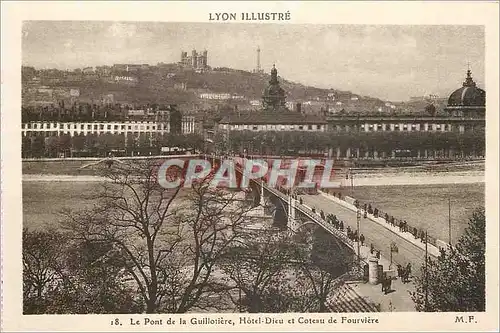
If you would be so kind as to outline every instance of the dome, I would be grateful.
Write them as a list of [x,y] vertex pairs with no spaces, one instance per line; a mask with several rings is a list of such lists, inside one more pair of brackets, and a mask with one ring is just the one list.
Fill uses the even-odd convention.
[[454,91],[450,96],[448,100],[448,106],[485,106],[485,91],[477,87],[471,76],[471,72],[472,71],[468,70],[466,79],[463,83],[462,87]]
[[271,73],[271,78],[267,87],[264,89],[262,99],[263,97],[263,105],[266,110],[277,110],[281,109],[285,107],[285,102],[286,96],[284,89],[282,89],[279,83],[277,74],[277,70],[274,64]]

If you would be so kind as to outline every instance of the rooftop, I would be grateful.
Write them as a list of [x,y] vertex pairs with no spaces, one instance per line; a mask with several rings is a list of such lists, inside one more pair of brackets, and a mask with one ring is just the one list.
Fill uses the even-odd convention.
[[325,124],[327,123],[324,117],[317,116],[313,115],[306,115],[299,113],[289,112],[275,113],[271,113],[263,112],[261,113],[256,113],[238,116],[227,116],[223,118],[220,122],[222,124]]

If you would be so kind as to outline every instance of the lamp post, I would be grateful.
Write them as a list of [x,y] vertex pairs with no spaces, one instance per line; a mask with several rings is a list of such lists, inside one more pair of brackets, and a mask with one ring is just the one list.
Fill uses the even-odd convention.
[[360,262],[360,244],[359,240],[360,232],[360,228],[361,210],[359,209],[357,209],[357,215],[356,213],[357,221],[357,232],[358,236],[357,245],[357,255],[358,265]]
[[425,276],[424,274],[425,288],[424,307],[425,310],[423,311],[427,312],[428,310],[428,234],[426,229],[425,234]]
[[351,189],[351,196],[353,196],[353,172],[351,167],[350,169],[350,173]]
[[448,210],[449,216],[448,220],[449,236],[449,242],[450,248],[452,243],[451,226],[451,199],[449,196],[448,201]]

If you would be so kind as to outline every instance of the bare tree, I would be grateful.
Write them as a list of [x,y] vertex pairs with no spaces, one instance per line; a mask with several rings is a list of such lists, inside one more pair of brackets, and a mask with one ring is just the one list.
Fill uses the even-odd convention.
[[[341,252],[336,246],[334,252],[330,252],[327,260],[318,259],[313,253],[318,252],[318,245],[312,246],[312,235],[307,231],[302,231],[298,234],[293,234],[288,231],[283,232],[264,230],[245,238],[245,241],[231,248],[227,253],[222,267],[234,285],[234,289],[238,294],[232,293],[234,303],[239,307],[240,311],[257,312],[329,312],[328,304],[343,284],[341,276],[351,267],[352,255],[346,248],[340,247]],[[330,244],[315,241],[325,247]]]
[[64,242],[64,238],[61,234],[54,231],[50,232],[36,231],[31,232],[24,228],[23,233],[23,303],[24,313],[44,313],[47,309],[49,302],[46,297],[59,287],[61,282],[60,268],[64,253],[61,249]]
[[[276,292],[284,284],[287,279],[287,268],[289,268],[293,253],[292,244],[286,233],[268,230],[246,235],[243,240],[226,251],[222,268],[234,285],[234,289],[238,294],[231,293],[233,301],[238,307],[240,311],[245,310],[252,313],[263,312],[274,312],[271,303],[277,303],[271,301],[270,297],[278,295]],[[279,303],[279,299],[275,300]]]
[[[115,163],[101,171],[108,181],[103,186],[103,190],[97,197],[98,203],[94,209],[77,212],[67,212],[68,226],[74,236],[80,239],[105,242],[113,245],[118,251],[117,259],[132,278],[146,306],[146,312],[151,313],[157,312],[182,313],[194,308],[218,305],[210,301],[215,293],[219,293],[224,287],[216,276],[215,269],[223,250],[237,238],[237,226],[242,223],[246,210],[235,199],[236,194],[209,187],[209,178],[194,184],[191,188],[181,190],[181,187],[167,189],[160,186],[157,180],[158,162],[152,161],[141,162],[140,161]],[[168,172],[167,177],[171,179],[182,176],[179,169]]]

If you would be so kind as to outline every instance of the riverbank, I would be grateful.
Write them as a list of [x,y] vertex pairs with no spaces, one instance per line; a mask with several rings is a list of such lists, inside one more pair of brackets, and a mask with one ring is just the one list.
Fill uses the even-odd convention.
[[[464,171],[485,171],[485,160],[471,161],[405,161],[389,160],[387,161],[377,160],[367,164],[363,164],[363,161],[335,161],[334,169],[340,174],[344,174],[352,171],[355,177],[366,174],[391,173],[397,173],[401,172],[416,173],[424,172],[441,173]],[[105,160],[104,158],[67,158],[63,159],[26,159],[22,161],[22,174],[78,175],[90,175],[94,174],[94,170],[89,166]],[[116,158],[122,160],[135,160],[175,158],[198,158],[200,155],[180,155],[176,156],[159,156],[137,157],[128,157]],[[348,166],[349,162],[354,165]]]
[[[458,184],[465,184],[484,183],[485,179],[484,171],[465,171],[449,172],[445,173],[441,172],[408,172],[402,168],[402,170],[390,172],[366,172],[362,174],[355,174],[352,182],[341,177],[341,185],[347,191],[352,187],[377,186],[390,186],[421,185]],[[101,182],[106,180],[104,178],[97,176],[88,170],[89,172],[82,173],[56,174],[51,173],[23,174],[22,178],[23,182]]]

